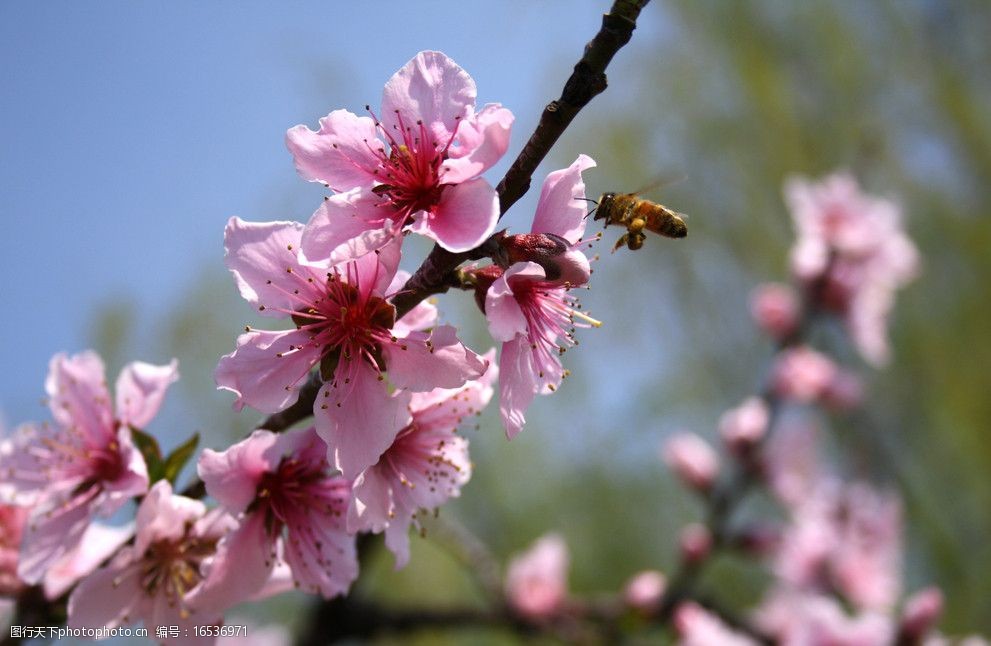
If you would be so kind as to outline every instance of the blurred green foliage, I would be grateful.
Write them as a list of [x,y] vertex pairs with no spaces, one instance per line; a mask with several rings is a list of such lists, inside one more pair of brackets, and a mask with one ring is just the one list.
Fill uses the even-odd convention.
[[[581,593],[615,590],[638,569],[673,566],[676,529],[699,514],[698,503],[678,487],[656,460],[656,448],[663,434],[685,424],[710,435],[721,412],[755,391],[771,350],[746,315],[748,291],[760,281],[784,279],[792,230],[779,190],[789,173],[819,176],[844,167],[854,171],[868,190],[894,197],[905,206],[908,229],[922,251],[926,268],[920,279],[901,294],[892,325],[895,361],[882,372],[863,371],[870,383],[869,413],[831,421],[848,474],[896,484],[906,500],[908,526],[907,590],[936,582],[947,594],[946,633],[991,632],[991,396],[991,345],[985,341],[991,322],[991,95],[991,3],[961,0],[791,1],[658,0],[647,8],[633,42],[610,70],[611,88],[582,114],[552,155],[556,169],[586,151],[600,162],[588,176],[589,192],[634,190],[660,173],[682,170],[688,179],[649,195],[691,215],[689,239],[679,243],[651,238],[641,252],[607,254],[617,232],[608,231],[586,306],[606,319],[603,329],[579,334],[582,344],[564,358],[575,374],[560,392],[535,404],[526,432],[508,444],[491,409],[469,435],[476,471],[462,498],[445,509],[484,539],[499,558],[520,550],[545,531],[561,531],[572,549],[571,587]],[[166,320],[154,323],[154,341],[181,360],[183,404],[204,436],[203,446],[220,447],[249,429],[256,416],[229,412],[230,396],[213,392],[211,374],[218,356],[229,351],[251,312],[237,297],[220,261],[217,257]],[[479,601],[463,568],[428,540],[414,540],[413,561],[405,571],[393,572],[389,555],[373,564],[358,590],[396,603],[449,604]],[[763,578],[752,569],[725,562],[707,578],[738,608],[755,604]],[[94,344],[110,357],[129,328],[143,323],[126,304],[101,314]],[[481,351],[489,345],[469,298],[456,293],[441,298],[446,320],[466,326],[465,336]],[[826,332],[821,343],[850,366],[863,367],[838,334]],[[548,97],[557,93],[561,79],[547,78]]]

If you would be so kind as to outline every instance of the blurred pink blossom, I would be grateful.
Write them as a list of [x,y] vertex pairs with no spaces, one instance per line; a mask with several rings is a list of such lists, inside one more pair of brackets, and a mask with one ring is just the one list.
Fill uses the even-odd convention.
[[739,455],[747,453],[762,440],[767,432],[770,419],[770,412],[764,399],[757,397],[750,397],[737,407],[726,412],[721,417],[719,423],[719,431],[724,442],[729,449]]
[[496,355],[493,349],[483,357],[490,362],[488,370],[480,379],[469,382],[460,389],[439,389],[426,393],[413,393],[410,403],[411,421],[401,431],[376,464],[363,471],[354,482],[347,518],[348,530],[354,533],[360,531],[385,532],[386,545],[395,553],[397,569],[405,566],[409,558],[409,528],[419,510],[435,510],[450,498],[459,496],[461,487],[470,479],[472,468],[468,453],[468,441],[456,433],[479,414],[490,401],[498,368],[491,362]]
[[879,646],[894,643],[895,627],[890,617],[883,613],[875,611],[863,611],[853,615],[848,614],[836,600],[827,596],[781,587],[772,591],[756,614],[756,622],[760,629],[775,639],[775,643],[784,646]]
[[779,396],[796,400],[805,403],[811,403],[824,396],[839,371],[836,365],[829,357],[806,346],[801,346],[782,351],[776,359],[772,371],[772,382],[774,390]]
[[146,492],[149,483],[145,461],[131,440],[131,428],[143,428],[157,413],[169,385],[178,378],[176,361],[162,367],[136,361],[124,367],[116,383],[116,407],[112,406],[105,380],[103,362],[94,352],[88,351],[72,356],[57,354],[51,360],[45,385],[55,425],[23,426],[0,446],[0,471],[6,476],[0,484],[0,499],[16,504],[32,506],[19,561],[19,576],[31,584],[40,582],[47,568],[78,546],[92,517],[111,515],[132,498]]
[[674,625],[679,635],[678,646],[756,646],[757,642],[725,625],[721,620],[694,602],[687,602],[679,605],[675,611],[674,618]]
[[627,605],[641,612],[649,614],[655,612],[660,608],[662,599],[667,586],[667,580],[663,573],[655,570],[646,570],[635,575],[625,584],[623,596]]
[[779,283],[764,283],[755,288],[750,297],[750,308],[751,314],[758,326],[773,338],[781,340],[796,331],[801,311],[801,304],[798,296],[792,287]]
[[832,589],[838,590],[857,608],[865,610],[889,611],[897,602],[901,588],[901,513],[899,500],[892,495],[878,492],[863,484],[856,483],[847,485],[833,478],[821,482],[811,496],[792,508],[792,521],[784,534],[775,560],[774,569],[779,578],[793,588],[813,591]]
[[775,496],[791,509],[797,507],[812,496],[819,485],[829,474],[820,461],[817,428],[807,422],[786,418],[770,438],[765,450],[765,472],[771,489]]
[[429,237],[449,251],[460,252],[476,247],[492,233],[499,218],[498,194],[480,175],[505,154],[514,117],[509,110],[492,103],[475,112],[476,86],[471,76],[441,52],[421,51],[389,79],[383,91],[381,114],[360,117],[346,110],[335,110],[322,119],[317,133],[302,124],[287,131],[286,142],[300,174],[307,180],[324,183],[340,194],[330,197],[311,219],[302,240],[303,252],[312,260],[347,261],[384,246],[405,228]]
[[[247,404],[267,414],[282,410],[298,400],[298,392],[313,367],[319,365],[323,386],[314,404],[315,429],[327,443],[329,461],[350,480],[377,461],[408,421],[409,391],[427,391],[437,388],[456,388],[484,373],[487,364],[458,340],[454,327],[434,324],[436,310],[424,303],[397,322],[394,308],[386,299],[399,289],[400,276],[397,271],[400,254],[398,242],[327,271],[304,263],[298,258],[301,224],[290,222],[249,223],[232,217],[225,231],[226,262],[243,297],[265,316],[292,319],[295,329],[275,331],[250,329],[238,338],[236,351],[221,358],[214,374],[219,388],[235,392],[237,410]],[[385,371],[395,391],[385,381]],[[430,334],[421,330],[433,326]]]
[[796,227],[797,239],[791,253],[792,269],[797,278],[816,291],[820,306],[838,313],[844,318],[854,342],[865,359],[876,366],[888,360],[887,320],[893,305],[895,292],[913,279],[919,271],[918,251],[903,230],[901,212],[896,204],[888,200],[863,194],[852,175],[840,173],[828,177],[817,183],[794,177],[785,184],[785,196]]
[[220,607],[245,600],[254,595],[269,581],[281,560],[287,563],[298,587],[328,598],[345,593],[358,575],[355,538],[345,530],[345,515],[349,502],[351,483],[340,476],[334,475],[326,459],[326,448],[313,428],[277,433],[258,429],[248,438],[219,453],[206,448],[199,459],[198,472],[209,494],[238,519],[238,525],[222,542],[197,601],[211,607]]
[[567,573],[569,565],[568,549],[563,539],[558,534],[548,534],[536,541],[529,550],[512,558],[508,566],[506,577],[506,594],[509,604],[520,614],[534,620],[549,619],[560,611],[566,599],[567,593]]
[[221,622],[223,608],[202,609],[194,600],[202,579],[201,570],[214,555],[217,543],[233,524],[233,519],[218,510],[208,512],[203,502],[174,494],[168,481],[162,480],[155,483],[143,500],[137,512],[135,543],[122,548],[108,565],[85,577],[70,595],[68,607],[68,626],[75,628],[115,627],[141,620],[153,635],[157,626],[178,626],[192,633],[192,628]]
[[718,456],[709,443],[696,434],[684,431],[675,434],[667,439],[662,448],[662,457],[664,461],[685,484],[692,488],[703,492],[709,490],[717,477],[720,466]]

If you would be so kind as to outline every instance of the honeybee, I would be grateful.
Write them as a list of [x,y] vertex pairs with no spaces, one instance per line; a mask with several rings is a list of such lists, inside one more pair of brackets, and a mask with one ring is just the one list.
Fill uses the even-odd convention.
[[682,215],[662,205],[639,197],[641,191],[632,193],[618,194],[614,192],[608,192],[601,195],[594,210],[594,220],[605,220],[604,226],[617,225],[625,226],[627,230],[617,241],[613,249],[615,251],[625,244],[631,250],[636,250],[641,248],[646,237],[645,230],[670,238],[683,238],[687,236],[687,226]]

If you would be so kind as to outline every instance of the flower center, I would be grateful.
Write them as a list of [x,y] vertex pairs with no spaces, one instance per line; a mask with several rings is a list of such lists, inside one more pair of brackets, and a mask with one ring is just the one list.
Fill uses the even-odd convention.
[[384,149],[373,149],[373,153],[379,158],[379,166],[374,172],[382,183],[372,189],[374,193],[387,199],[394,211],[397,222],[404,224],[418,211],[430,211],[440,200],[445,185],[440,183],[439,173],[441,166],[448,156],[448,152],[456,137],[456,129],[447,142],[438,142],[420,119],[413,125],[407,124],[399,110],[395,111],[397,123],[390,128],[385,127],[366,106],[380,132],[389,145],[388,155]]
[[[293,291],[293,297],[301,303],[296,309],[286,310],[299,330],[309,333],[309,346],[321,348],[321,375],[325,381],[331,381],[342,358],[349,364],[353,359],[365,359],[381,371],[386,370],[382,352],[382,344],[395,341],[390,331],[395,323],[395,308],[383,298],[372,294],[370,289],[358,284],[356,263],[347,263],[345,277],[337,267],[326,274],[326,282],[321,288],[313,277],[305,278],[290,270],[301,281],[305,281],[302,287]],[[290,345],[289,353],[302,349]],[[371,282],[375,281],[377,276],[371,276]]]
[[164,594],[170,607],[180,607],[180,614],[184,619],[191,613],[184,605],[183,600],[186,594],[201,581],[200,564],[206,558],[214,554],[217,540],[189,536],[192,525],[187,523],[185,536],[178,541],[162,540],[154,543],[144,552],[141,576],[141,586],[149,596]]

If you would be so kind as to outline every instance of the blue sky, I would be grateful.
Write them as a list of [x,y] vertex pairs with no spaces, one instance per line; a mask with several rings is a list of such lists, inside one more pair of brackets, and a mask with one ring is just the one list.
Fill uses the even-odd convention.
[[[586,41],[593,35],[608,2],[386,3],[103,2],[0,3],[0,65],[4,81],[4,100],[0,104],[0,209],[3,231],[0,241],[5,344],[0,345],[0,408],[9,425],[44,414],[37,409],[48,359],[55,351],[79,351],[88,345],[93,311],[116,298],[130,299],[141,309],[141,321],[161,317],[206,266],[222,272],[222,228],[230,215],[259,220],[291,218],[305,221],[324,193],[297,178],[283,143],[284,130],[300,122],[315,125],[318,118],[337,106],[360,111],[366,102],[377,106],[383,82],[419,49],[441,49],[454,58],[477,79],[480,103],[499,100],[518,114],[511,153],[491,176],[493,184],[532,129],[543,103],[555,96]],[[145,355],[134,358],[163,362],[170,357]],[[630,61],[637,51],[632,47],[621,53]]]

